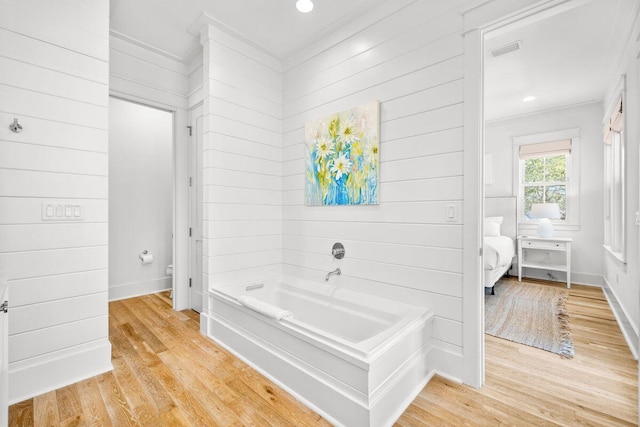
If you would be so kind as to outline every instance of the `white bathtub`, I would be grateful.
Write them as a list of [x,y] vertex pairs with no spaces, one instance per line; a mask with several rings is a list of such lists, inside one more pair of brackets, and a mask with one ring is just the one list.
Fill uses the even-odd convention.
[[[209,290],[208,308],[205,314],[208,336],[231,351],[336,425],[355,426],[390,426],[412,401],[433,374],[429,358],[432,330],[432,313],[426,309],[325,284],[290,278],[262,282],[238,284]],[[293,317],[280,320],[264,316],[242,305],[238,300],[244,294],[293,313]]]

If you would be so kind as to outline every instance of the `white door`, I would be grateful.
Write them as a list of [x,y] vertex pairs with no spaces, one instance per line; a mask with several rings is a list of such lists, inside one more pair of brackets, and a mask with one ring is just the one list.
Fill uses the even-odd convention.
[[8,336],[8,287],[6,275],[0,272],[0,359],[0,426],[8,426]]
[[192,110],[191,121],[192,131],[189,145],[190,171],[190,179],[189,196],[190,211],[189,278],[189,307],[201,313],[203,305],[203,270],[202,266],[203,260],[203,188],[202,184],[203,178],[203,127],[202,106]]

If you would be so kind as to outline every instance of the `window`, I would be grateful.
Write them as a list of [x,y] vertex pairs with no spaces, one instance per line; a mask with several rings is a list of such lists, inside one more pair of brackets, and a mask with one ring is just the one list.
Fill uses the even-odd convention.
[[524,227],[537,225],[537,219],[531,218],[531,208],[534,203],[557,203],[560,208],[561,219],[554,220],[558,225],[571,226],[577,226],[578,216],[578,179],[577,154],[579,129],[572,129],[564,131],[514,138],[515,188],[518,195],[518,212],[519,224]]
[[524,213],[525,219],[531,219],[530,212],[533,203],[558,203],[560,208],[561,220],[566,220],[567,196],[567,172],[568,154],[553,155],[527,158],[522,160],[523,176]]
[[621,97],[605,122],[604,135],[604,143],[605,203],[604,246],[617,258],[624,262],[625,258],[624,184],[625,173],[624,169],[625,161],[624,149],[625,145],[624,132],[623,101]]

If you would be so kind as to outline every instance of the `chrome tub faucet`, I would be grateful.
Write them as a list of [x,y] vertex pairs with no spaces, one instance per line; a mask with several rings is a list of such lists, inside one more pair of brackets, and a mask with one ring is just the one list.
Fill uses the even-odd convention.
[[337,275],[337,276],[341,275],[341,270],[340,268],[336,268],[336,269],[330,272],[326,275],[325,280],[326,282],[329,281],[330,277],[333,275]]

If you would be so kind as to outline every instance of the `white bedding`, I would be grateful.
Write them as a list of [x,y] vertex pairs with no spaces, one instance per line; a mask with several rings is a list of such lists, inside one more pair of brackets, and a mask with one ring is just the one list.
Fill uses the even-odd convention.
[[513,239],[506,236],[484,236],[484,270],[492,270],[500,266],[511,264],[513,258],[515,254],[515,245]]

